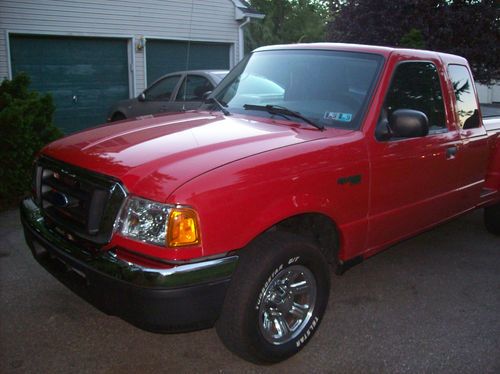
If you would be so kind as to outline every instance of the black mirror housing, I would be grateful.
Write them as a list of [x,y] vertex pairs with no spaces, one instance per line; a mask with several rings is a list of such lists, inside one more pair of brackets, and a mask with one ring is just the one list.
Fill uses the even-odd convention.
[[423,112],[409,109],[399,109],[390,114],[388,125],[391,133],[391,137],[402,138],[406,138],[423,137],[427,135],[429,131],[429,122],[427,117]]
[[146,97],[144,92],[143,92],[137,97],[138,101],[143,102],[146,100]]

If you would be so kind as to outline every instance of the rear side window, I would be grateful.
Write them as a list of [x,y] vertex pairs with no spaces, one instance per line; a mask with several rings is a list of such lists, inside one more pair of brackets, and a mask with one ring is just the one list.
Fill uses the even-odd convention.
[[456,101],[456,107],[460,128],[467,129],[476,128],[480,126],[479,113],[477,102],[473,87],[473,81],[466,66],[460,65],[448,65],[448,72],[452,82]]
[[442,93],[439,76],[436,68],[434,64],[429,62],[405,62],[397,66],[392,79],[390,88],[387,95],[384,108],[388,117],[396,110],[401,109],[411,109],[421,111],[427,115],[429,122],[429,130],[432,132],[446,129],[446,119]]

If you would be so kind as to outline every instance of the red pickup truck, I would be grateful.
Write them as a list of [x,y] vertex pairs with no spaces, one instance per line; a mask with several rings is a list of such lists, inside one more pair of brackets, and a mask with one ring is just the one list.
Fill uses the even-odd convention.
[[36,259],[67,286],[105,312],[114,314],[144,329],[163,332],[182,331],[214,326],[226,347],[245,359],[260,363],[281,361],[301,350],[318,328],[328,302],[332,269],[338,273],[389,246],[475,208],[483,208],[486,227],[492,233],[500,236],[500,118],[482,119],[473,80],[466,60],[457,56],[427,51],[342,44],[300,44],[259,48],[237,65],[207,99],[207,104],[198,110],[118,122],[68,136],[45,147],[35,161],[32,195],[20,205],[26,239]]

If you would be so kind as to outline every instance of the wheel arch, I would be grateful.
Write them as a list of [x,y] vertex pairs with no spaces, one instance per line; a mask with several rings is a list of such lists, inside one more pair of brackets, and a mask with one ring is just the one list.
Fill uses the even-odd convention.
[[290,232],[310,240],[316,244],[325,256],[328,262],[333,265],[337,265],[341,242],[341,233],[338,226],[332,218],[325,214],[317,212],[307,212],[294,215],[284,219],[276,223],[263,232],[279,231],[284,232]]

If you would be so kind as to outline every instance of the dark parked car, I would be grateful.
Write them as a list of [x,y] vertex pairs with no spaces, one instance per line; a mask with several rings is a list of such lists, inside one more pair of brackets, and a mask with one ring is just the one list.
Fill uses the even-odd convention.
[[168,74],[160,78],[138,96],[136,98],[120,101],[114,104],[110,109],[108,113],[108,122],[137,117],[142,115],[151,114],[162,112],[171,112],[195,109],[202,104],[203,96],[206,92],[211,91],[225,76],[229,72],[226,70],[195,70],[191,71],[183,71]]

